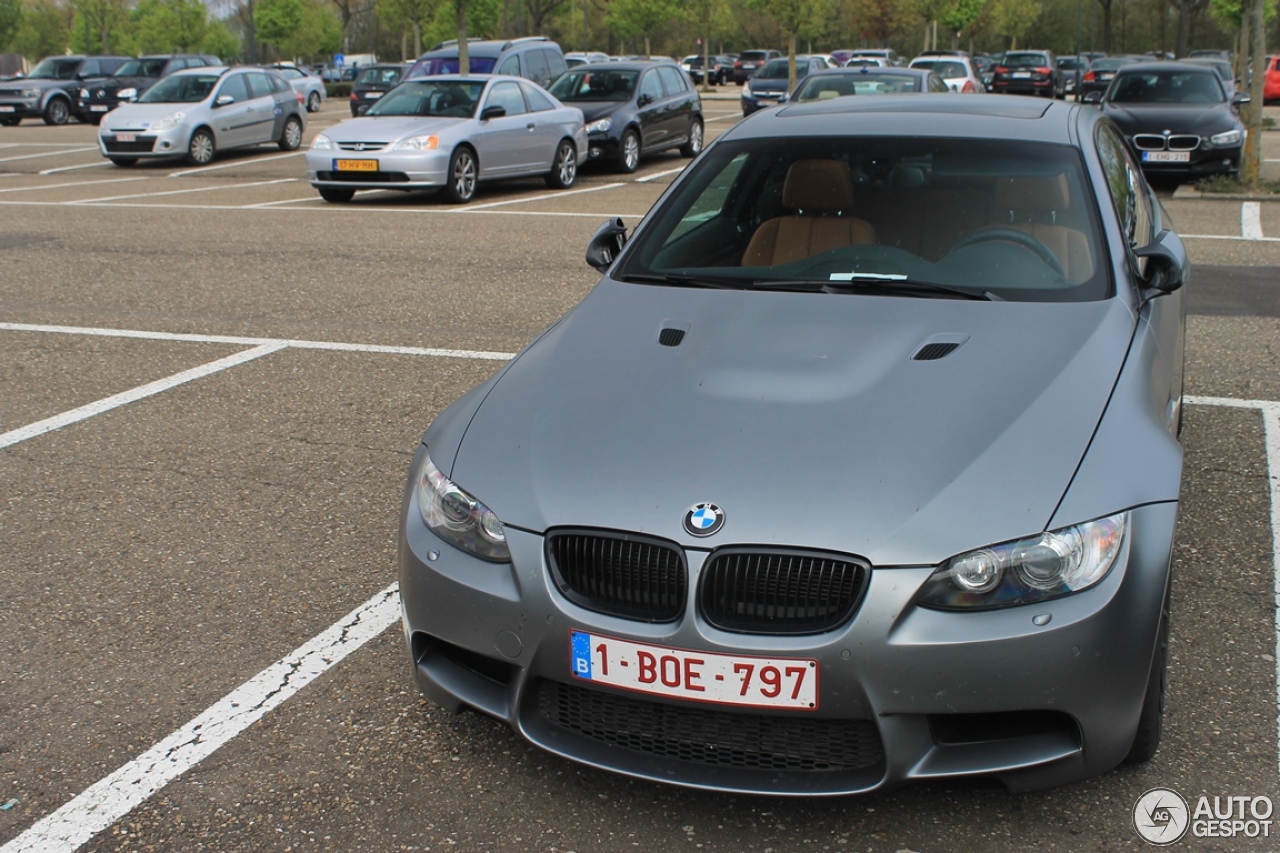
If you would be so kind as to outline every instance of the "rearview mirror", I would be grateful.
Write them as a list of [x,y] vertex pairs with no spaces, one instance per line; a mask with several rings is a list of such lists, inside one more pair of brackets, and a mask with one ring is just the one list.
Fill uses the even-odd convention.
[[1144,286],[1160,293],[1171,293],[1184,285],[1187,275],[1187,259],[1184,247],[1179,237],[1169,230],[1162,230],[1150,244],[1135,250],[1136,257],[1148,259],[1143,278]]
[[588,245],[585,259],[590,266],[603,273],[608,270],[626,242],[626,228],[621,218],[617,217],[608,220],[598,228]]

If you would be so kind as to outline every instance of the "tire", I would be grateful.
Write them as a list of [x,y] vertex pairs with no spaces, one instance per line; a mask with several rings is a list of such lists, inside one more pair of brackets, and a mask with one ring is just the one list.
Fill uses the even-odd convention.
[[129,167],[134,165],[138,162],[138,158],[130,157],[109,157],[110,162],[117,166],[124,167]]
[[640,138],[634,130],[628,129],[623,134],[619,142],[616,165],[617,169],[624,173],[634,173],[638,167],[640,156]]
[[689,138],[686,144],[680,147],[680,152],[683,157],[688,158],[693,158],[702,150],[703,144],[703,121],[696,117],[691,121],[689,133]]
[[320,187],[318,190],[320,197],[327,202],[338,204],[349,202],[354,196],[354,190],[342,188],[324,187]]
[[99,114],[94,114],[83,120],[83,121],[97,127],[101,123],[103,116]]
[[295,151],[300,147],[303,133],[301,120],[296,116],[289,116],[286,120],[277,146],[283,151]]
[[17,126],[21,123],[21,118],[11,117],[0,119],[0,126],[5,126],[10,127]]
[[318,112],[321,107],[321,97],[319,93],[313,90],[308,96],[306,104],[306,108],[308,112]]
[[1156,647],[1143,705],[1133,743],[1123,763],[1128,764],[1141,764],[1150,760],[1157,752],[1161,739],[1166,690],[1170,608],[1170,597],[1167,591],[1162,607]]
[[468,202],[474,197],[478,178],[478,166],[474,152],[469,147],[459,146],[453,153],[450,159],[445,185],[441,190],[446,201],[453,204],[460,204]]
[[553,189],[569,189],[576,181],[577,153],[574,145],[570,140],[566,139],[561,141],[557,148],[551,170],[545,177],[546,185]]
[[193,133],[189,143],[186,160],[190,165],[201,166],[206,165],[213,161],[216,154],[216,143],[211,131],[206,128],[200,128]]
[[44,122],[48,125],[65,125],[68,121],[70,117],[70,106],[66,99],[59,97],[53,97],[46,105],[43,115]]

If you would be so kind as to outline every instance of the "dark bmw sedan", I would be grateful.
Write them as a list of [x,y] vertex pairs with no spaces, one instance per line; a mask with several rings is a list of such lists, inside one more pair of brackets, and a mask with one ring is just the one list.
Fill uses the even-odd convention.
[[1244,137],[1244,127],[1236,112],[1239,105],[1249,101],[1247,93],[1241,92],[1229,97],[1219,76],[1212,68],[1184,63],[1159,62],[1129,65],[1120,68],[1105,94],[1085,96],[1088,103],[1101,103],[1104,114],[1116,123],[1140,158],[1143,171],[1149,176],[1166,175],[1181,177],[1238,173]]
[[674,62],[644,62],[593,63],[573,69],[561,75],[549,89],[562,103],[582,109],[588,134],[590,160],[611,163],[621,172],[634,173],[642,156],[678,147],[682,156],[693,157],[702,150],[704,129],[701,99],[686,73]]
[[1169,629],[1173,539],[1179,504],[1186,253],[1115,125],[1095,108],[1049,99],[918,94],[824,99],[767,109],[735,123],[684,170],[630,235],[620,219],[604,222],[586,252],[603,277],[579,304],[494,375],[443,411],[424,434],[403,490],[398,573],[406,649],[418,688],[445,709],[477,708],[558,756],[639,778],[704,789],[784,796],[859,794],[909,782],[979,775],[1021,790],[1064,784],[1152,758],[1160,741]]

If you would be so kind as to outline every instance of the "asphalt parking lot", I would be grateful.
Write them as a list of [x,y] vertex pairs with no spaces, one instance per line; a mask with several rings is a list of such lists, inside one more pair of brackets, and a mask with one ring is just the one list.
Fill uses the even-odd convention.
[[[352,205],[327,205],[305,181],[301,156],[267,148],[224,156],[199,171],[170,163],[118,169],[96,154],[91,126],[0,128],[0,479],[7,497],[0,508],[0,851],[671,851],[1129,850],[1146,847],[1132,826],[1134,804],[1145,790],[1168,787],[1188,798],[1266,797],[1280,805],[1277,610],[1280,592],[1280,201],[1164,196],[1196,266],[1190,286],[1183,498],[1176,554],[1169,695],[1164,743],[1153,762],[1057,790],[1015,796],[979,782],[929,784],[856,799],[798,801],[721,796],[640,783],[577,766],[533,749],[506,727],[475,714],[449,715],[415,695],[394,595],[394,539],[402,480],[421,432],[438,411],[493,371],[585,294],[597,277],[581,260],[589,236],[606,215],[635,224],[687,161],[672,153],[648,159],[634,176],[588,167],[570,192],[548,191],[539,179],[482,188],[473,204],[454,208],[427,194],[360,194]],[[1193,851],[1280,850],[1280,814],[1270,815],[1269,837],[1198,838],[1177,845]],[[740,115],[732,99],[708,102],[708,139]],[[310,119],[306,138],[349,115],[344,102],[331,102]],[[1269,175],[1280,178],[1280,132],[1264,136]]]

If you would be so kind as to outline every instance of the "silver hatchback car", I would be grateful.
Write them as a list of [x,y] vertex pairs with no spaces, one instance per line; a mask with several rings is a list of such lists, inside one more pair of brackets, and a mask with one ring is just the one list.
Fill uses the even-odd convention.
[[305,107],[302,98],[276,71],[255,67],[185,69],[161,80],[133,103],[123,105],[105,115],[99,127],[98,140],[101,153],[119,166],[130,166],[145,158],[184,158],[194,166],[211,163],[218,151],[273,142],[286,152],[299,148],[305,127]]

